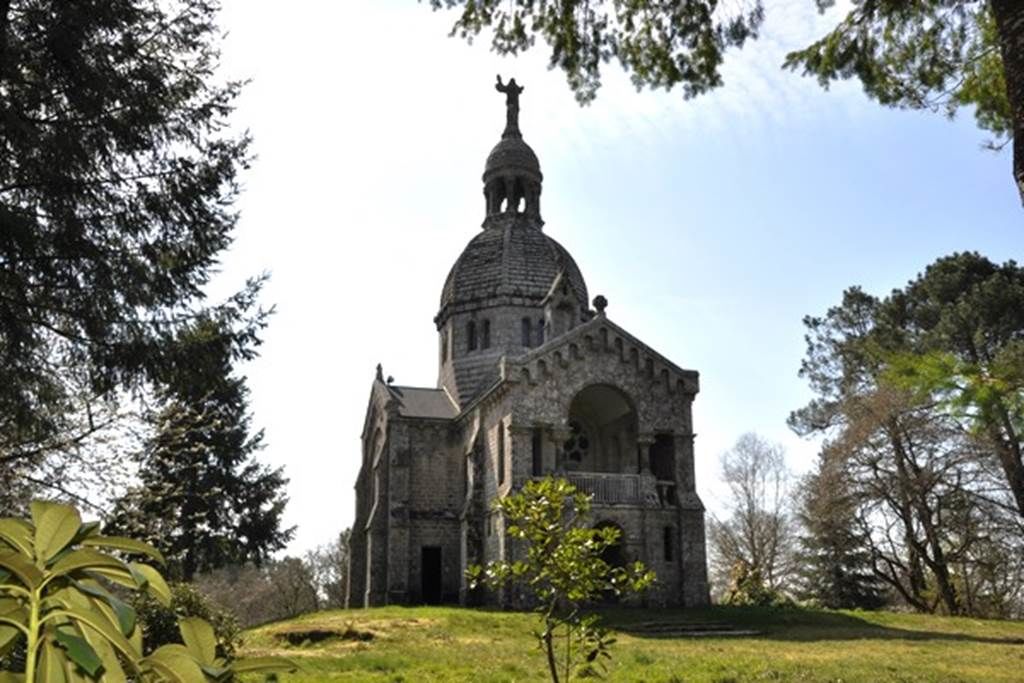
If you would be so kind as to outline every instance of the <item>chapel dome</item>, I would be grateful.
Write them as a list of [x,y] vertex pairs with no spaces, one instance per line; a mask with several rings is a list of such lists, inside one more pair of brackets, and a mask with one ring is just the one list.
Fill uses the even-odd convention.
[[483,179],[486,184],[495,174],[511,174],[524,173],[539,182],[542,178],[538,157],[529,145],[520,137],[509,136],[502,138],[489,154],[486,160]]
[[470,241],[452,267],[444,284],[440,302],[439,322],[455,309],[465,307],[469,308],[510,303],[532,306],[540,304],[548,293],[556,277],[562,272],[579,301],[585,306],[588,299],[585,281],[575,261],[566,249],[542,231],[522,221],[508,221],[504,226],[485,229]]

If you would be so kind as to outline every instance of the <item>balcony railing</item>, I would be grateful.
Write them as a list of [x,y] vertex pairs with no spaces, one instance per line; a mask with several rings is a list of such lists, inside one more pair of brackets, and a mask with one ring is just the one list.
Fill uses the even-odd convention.
[[673,507],[675,503],[675,483],[671,481],[657,481],[651,475],[589,472],[569,472],[564,475],[577,489],[593,496],[594,504],[620,504],[643,505],[658,507]]

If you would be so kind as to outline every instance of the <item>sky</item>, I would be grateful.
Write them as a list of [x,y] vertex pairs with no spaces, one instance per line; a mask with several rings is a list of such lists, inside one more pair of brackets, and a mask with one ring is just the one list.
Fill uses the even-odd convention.
[[481,177],[485,159],[504,127],[504,97],[493,89],[496,72],[523,85],[520,122],[525,139],[538,154],[544,176],[542,207],[546,231],[573,254],[593,295],[607,296],[609,317],[680,366],[700,371],[701,391],[694,404],[697,488],[710,513],[723,515],[729,501],[718,478],[719,457],[749,430],[783,445],[794,476],[808,471],[818,447],[789,431],[785,418],[812,397],[797,373],[804,353],[802,317],[823,314],[853,284],[880,296],[904,284],[937,258],[958,251],[975,250],[996,261],[1022,260],[1024,216],[1010,178],[1010,154],[982,150],[986,137],[966,111],[953,122],[938,114],[885,109],[867,99],[856,83],[840,83],[825,91],[813,80],[779,68],[787,51],[807,45],[836,23],[843,7],[819,17],[812,0],[771,0],[761,39],[726,57],[723,88],[689,101],[678,92],[636,91],[616,64],[607,64],[597,100],[585,108],[575,102],[560,71],[548,69],[544,44],[516,58],[495,56],[484,35],[471,45],[447,35],[456,16],[410,0],[290,1],[287,6],[248,0],[223,0],[223,77],[250,79],[231,121],[252,134],[255,162],[244,175],[236,236],[209,291],[213,299],[227,296],[255,273],[271,273],[261,301],[276,308],[258,358],[242,368],[251,389],[254,424],[266,430],[265,463],[284,467],[289,480],[286,522],[298,528],[288,551],[294,555],[329,541],[352,522],[362,426],[376,363],[400,385],[437,386],[437,332],[432,322],[446,274],[485,216]]

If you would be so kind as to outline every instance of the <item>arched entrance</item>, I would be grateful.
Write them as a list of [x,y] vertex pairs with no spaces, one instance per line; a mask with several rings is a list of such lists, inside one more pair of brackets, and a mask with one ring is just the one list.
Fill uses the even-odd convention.
[[576,394],[570,403],[568,421],[570,433],[562,448],[564,469],[571,471],[622,473],[637,472],[637,415],[632,401],[626,393],[611,385],[598,384],[586,387]]

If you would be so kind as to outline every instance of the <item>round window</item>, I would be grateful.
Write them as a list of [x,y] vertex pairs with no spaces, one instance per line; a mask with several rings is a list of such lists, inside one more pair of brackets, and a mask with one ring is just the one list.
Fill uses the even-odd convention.
[[569,421],[570,435],[563,445],[563,450],[568,460],[575,462],[582,462],[586,455],[589,448],[589,439],[582,427],[577,421]]

